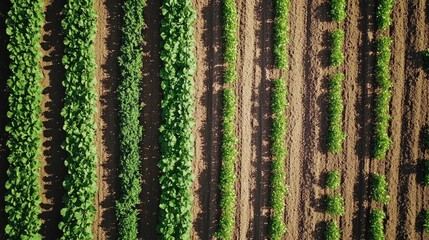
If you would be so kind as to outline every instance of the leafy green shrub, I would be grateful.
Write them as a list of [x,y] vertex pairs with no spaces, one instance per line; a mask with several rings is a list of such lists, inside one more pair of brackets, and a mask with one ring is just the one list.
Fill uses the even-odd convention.
[[345,212],[344,207],[344,198],[340,195],[332,195],[327,197],[326,210],[327,213],[333,216],[343,216]]
[[237,139],[235,132],[235,110],[236,100],[234,91],[230,88],[226,88],[224,91],[223,100],[223,118],[222,126],[223,130],[222,147],[222,162],[219,187],[220,191],[220,211],[219,228],[216,234],[219,239],[232,239],[235,227],[236,195],[234,187],[236,179],[235,164],[238,153],[236,149]]
[[371,210],[370,215],[370,224],[369,228],[370,238],[372,240],[385,240],[384,225],[385,214],[382,210],[376,209],[375,210]]
[[379,4],[377,8],[377,12],[376,16],[378,25],[378,29],[383,30],[385,29],[392,24],[391,14],[393,10],[393,7],[396,1],[397,0],[379,0]]
[[428,186],[429,186],[429,159],[427,159],[423,161],[424,166],[423,171],[423,185]]
[[330,15],[332,19],[338,23],[341,23],[346,17],[347,16],[346,11],[346,0],[331,0],[330,3]]
[[375,136],[374,155],[375,159],[379,160],[385,157],[387,151],[391,145],[392,141],[388,134],[389,122],[391,118],[389,111],[389,106],[391,98],[391,89],[392,83],[390,79],[390,70],[389,63],[391,55],[391,51],[390,48],[392,40],[388,37],[379,37],[377,44],[376,76],[376,81],[378,89],[376,93],[375,102]]
[[41,221],[38,217],[42,211],[40,206],[41,202],[39,178],[40,174],[40,156],[42,125],[40,118],[42,93],[41,85],[42,73],[40,62],[42,55],[39,51],[41,36],[40,31],[44,22],[44,18],[42,10],[43,4],[42,0],[32,1],[11,1],[12,5],[6,20],[6,33],[9,37],[9,42],[7,48],[9,53],[11,74],[7,82],[9,93],[9,110],[7,114],[9,121],[6,127],[8,138],[6,144],[10,152],[8,157],[9,167],[7,171],[8,178],[5,184],[6,191],[4,196],[7,221],[5,232],[9,239],[41,239],[39,232],[41,225]]
[[423,228],[425,232],[429,233],[429,212],[427,209],[424,213],[423,220]]
[[272,142],[272,160],[271,199],[272,213],[270,221],[270,239],[282,239],[286,231],[286,227],[284,218],[285,208],[285,199],[287,192],[287,188],[285,182],[285,174],[286,176],[285,168],[286,148],[285,144],[286,130],[286,117],[287,99],[286,83],[284,79],[278,79],[274,81],[274,89],[272,99],[272,110],[274,116],[272,126],[272,132],[271,136]]
[[124,11],[124,21],[122,31],[122,40],[121,53],[119,58],[119,62],[122,79],[119,84],[118,88],[119,112],[120,144],[120,172],[119,177],[121,184],[121,193],[120,197],[116,203],[116,215],[118,222],[119,239],[137,239],[138,227],[138,215],[137,206],[140,202],[141,184],[140,185],[141,175],[140,168],[141,164],[140,155],[140,145],[142,134],[142,128],[140,125],[140,98],[142,75],[142,59],[143,51],[142,46],[143,38],[142,34],[135,34],[141,32],[143,28],[143,8],[146,1],[136,0],[125,0],[123,7]]
[[343,107],[342,90],[342,82],[344,78],[344,73],[337,73],[332,76],[329,87],[328,98],[328,113],[329,123],[327,136],[328,146],[328,151],[332,153],[338,153],[342,151],[342,143],[345,139],[346,136],[342,129],[342,118],[344,106]]
[[224,0],[223,3],[223,33],[224,43],[225,47],[224,58],[226,65],[224,76],[224,82],[230,84],[235,82],[238,77],[236,69],[236,64],[238,49],[237,51],[238,42],[238,38],[237,34],[238,30],[238,15],[235,0]]
[[335,67],[339,67],[343,62],[345,59],[345,57],[343,53],[343,47],[345,35],[344,31],[341,29],[337,29],[331,32],[331,45],[332,43],[331,50],[331,56],[330,54],[331,61],[331,65]]
[[194,81],[193,77],[196,67],[196,61],[194,51],[194,25],[196,14],[191,0],[178,1],[174,0],[163,0],[161,8],[162,19],[161,24],[161,47],[160,58],[163,64],[160,71],[161,85],[163,96],[161,101],[162,117],[162,124],[160,128],[160,135],[161,157],[158,164],[161,174],[159,181],[161,189],[159,221],[158,225],[159,239],[190,239],[192,198],[191,187],[193,181],[192,164],[194,157],[194,137],[192,129],[194,125]]
[[64,11],[65,15],[62,21],[65,49],[62,61],[64,65],[66,77],[63,82],[66,93],[64,101],[64,107],[61,114],[64,118],[64,129],[67,135],[63,147],[69,154],[65,162],[67,172],[63,185],[66,193],[64,200],[64,207],[61,211],[62,219],[59,226],[63,233],[62,239],[93,239],[92,229],[96,210],[94,205],[97,188],[97,182],[96,167],[97,155],[94,143],[96,125],[94,119],[96,111],[95,105],[97,98],[95,87],[95,71],[96,67],[94,45],[96,26],[96,14],[93,0],[86,1],[69,1],[65,4]]
[[341,232],[337,223],[338,222],[333,221],[329,221],[331,222],[328,222],[327,227],[324,234],[324,239],[327,240],[339,240],[341,236]]
[[276,67],[280,69],[286,69],[287,65],[288,58],[287,45],[289,41],[289,23],[288,21],[290,4],[290,0],[275,0],[275,11],[274,34],[274,46],[273,48]]
[[372,178],[371,195],[372,199],[376,201],[385,204],[389,203],[390,197],[388,194],[388,185],[386,181],[386,177],[383,175],[378,174],[374,174],[373,173]]
[[327,187],[331,189],[336,189],[340,186],[341,180],[340,172],[337,170],[333,171],[328,172],[327,177]]

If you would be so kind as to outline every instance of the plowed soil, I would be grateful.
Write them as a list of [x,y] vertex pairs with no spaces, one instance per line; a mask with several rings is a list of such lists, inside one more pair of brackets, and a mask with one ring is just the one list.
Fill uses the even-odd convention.
[[[321,239],[326,222],[333,218],[324,213],[326,194],[339,193],[345,197],[345,216],[336,218],[340,224],[343,239],[368,239],[368,215],[371,208],[383,208],[388,215],[385,222],[386,239],[429,239],[429,235],[422,232],[422,209],[429,209],[429,189],[421,185],[422,159],[429,158],[429,154],[422,151],[419,140],[422,127],[429,123],[429,70],[421,52],[429,46],[429,0],[413,1],[398,0],[392,15],[394,24],[387,31],[378,32],[375,25],[376,0],[347,0],[347,18],[341,25],[333,22],[328,18],[329,4],[326,0],[291,1],[290,18],[289,67],[286,71],[275,70],[272,51],[273,39],[274,1],[250,0],[237,0],[239,19],[238,80],[234,87],[237,97],[236,133],[239,139],[236,172],[238,176],[236,185],[237,205],[235,239],[267,239],[270,210],[269,204],[270,182],[270,139],[271,119],[270,100],[273,80],[284,76],[287,81],[289,105],[287,111],[288,126],[287,139],[286,183],[289,187],[285,217],[288,228],[285,239]],[[197,64],[195,79],[195,159],[193,166],[195,181],[192,188],[194,198],[192,239],[213,239],[217,226],[219,193],[217,184],[219,180],[222,108],[221,102],[223,65],[222,26],[222,2],[218,0],[195,1],[197,15],[195,36]],[[95,6],[98,14],[96,44],[98,111],[96,119],[98,125],[96,142],[99,158],[97,167],[99,192],[96,199],[97,215],[94,227],[95,239],[117,239],[117,225],[113,205],[119,189],[118,177],[119,155],[116,89],[121,78],[117,60],[121,42],[122,0],[95,0]],[[65,172],[64,161],[67,155],[60,147],[65,137],[60,113],[65,92],[61,82],[65,75],[61,60],[64,48],[60,22],[63,17],[62,10],[66,0],[45,0],[46,21],[42,30],[43,72],[43,149],[41,177],[43,204],[41,217],[44,223],[41,233],[48,239],[57,239],[62,235],[58,228],[63,193],[62,184]],[[140,207],[140,239],[155,239],[160,189],[158,183],[159,171],[156,165],[159,158],[158,129],[161,123],[159,70],[160,66],[160,1],[148,1],[145,12],[144,44],[142,94],[142,123],[145,129],[142,142],[142,203]],[[391,66],[392,83],[391,126],[389,130],[393,143],[385,159],[376,162],[372,157],[373,125],[375,46],[376,36],[389,35],[393,38]],[[343,127],[347,135],[342,153],[333,155],[326,152],[327,116],[327,92],[329,76],[338,71],[344,72],[343,93],[344,105]],[[4,19],[11,2],[0,1],[0,165],[0,195],[3,196],[7,164],[6,132],[7,93],[6,82],[9,74]],[[344,28],[346,35],[344,44],[345,62],[338,70],[329,66],[329,32],[337,28]],[[391,199],[387,206],[378,205],[369,199],[370,173],[383,173],[387,177]],[[324,189],[326,172],[338,168],[342,176],[342,186],[336,191]],[[3,197],[0,198],[0,238],[4,238],[5,215]]]

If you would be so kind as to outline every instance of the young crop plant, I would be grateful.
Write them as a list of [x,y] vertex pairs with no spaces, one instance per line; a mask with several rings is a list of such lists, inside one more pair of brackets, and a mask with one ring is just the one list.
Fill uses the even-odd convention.
[[39,232],[41,225],[41,221],[38,217],[42,211],[40,206],[41,202],[39,178],[40,172],[40,156],[42,125],[40,118],[41,110],[42,91],[41,86],[42,73],[40,62],[42,55],[39,51],[41,36],[41,31],[44,19],[42,10],[43,4],[42,0],[32,1],[13,1],[6,22],[6,32],[9,37],[8,51],[9,51],[11,75],[7,81],[9,92],[9,110],[7,114],[9,121],[5,129],[8,134],[7,146],[9,150],[8,162],[9,166],[7,172],[8,178],[5,184],[5,209],[7,220],[5,231],[8,239],[41,239]]
[[397,0],[380,0],[377,8],[376,19],[377,17],[378,29],[380,30],[384,30],[389,26],[392,24],[391,14],[393,10],[393,7],[396,1]]
[[385,240],[384,225],[385,214],[382,210],[378,209],[373,209],[375,210],[371,210],[369,218],[369,224],[370,224],[369,228],[370,240]]
[[332,195],[327,197],[326,210],[327,213],[333,216],[343,216],[345,212],[344,207],[344,198],[340,195]]
[[275,62],[277,68],[282,69],[286,69],[288,60],[287,45],[289,41],[289,22],[288,20],[289,16],[290,0],[275,0],[275,10],[274,33],[274,44],[273,49]]
[[160,135],[161,157],[158,164],[161,175],[159,180],[161,189],[159,221],[157,229],[160,239],[191,239],[191,213],[192,203],[191,186],[193,181],[192,164],[194,157],[194,137],[193,133],[194,119],[194,81],[193,76],[196,69],[196,60],[194,52],[194,23],[197,16],[191,0],[166,0],[162,2],[161,11],[162,16],[160,33],[161,37],[161,47],[160,58],[162,62],[160,73],[162,94],[161,106],[162,112],[162,124],[160,128]]
[[339,227],[336,221],[330,221],[329,223],[328,221],[327,227],[324,234],[324,240],[339,240],[341,237],[341,232]]
[[429,186],[429,159],[427,159],[423,161],[423,185],[428,186]]
[[124,15],[124,21],[122,31],[122,40],[121,53],[119,58],[119,62],[122,79],[120,82],[117,90],[119,103],[120,151],[120,172],[119,177],[121,184],[121,193],[120,197],[116,203],[116,217],[118,221],[118,230],[120,239],[137,239],[138,229],[138,215],[137,206],[140,202],[141,185],[140,184],[141,176],[140,167],[141,163],[140,158],[140,144],[142,136],[142,128],[140,125],[140,99],[142,76],[142,68],[143,64],[142,59],[143,51],[142,47],[143,37],[141,33],[144,24],[143,15],[143,9],[146,1],[136,0],[125,0],[123,5]]
[[94,204],[97,187],[96,163],[97,159],[95,144],[95,134],[96,126],[94,118],[96,111],[95,103],[97,99],[95,87],[95,56],[94,43],[96,28],[96,14],[93,0],[84,1],[67,1],[63,11],[65,15],[62,23],[65,49],[62,61],[65,69],[65,78],[63,82],[65,89],[64,107],[61,113],[64,119],[64,127],[66,138],[63,147],[68,153],[65,163],[67,171],[63,185],[65,191],[64,206],[61,211],[62,219],[58,226],[63,233],[62,239],[72,239],[89,240],[94,238],[92,231],[96,209]]
[[375,99],[375,127],[374,131],[375,136],[374,155],[375,159],[379,160],[385,157],[387,151],[391,145],[392,141],[388,134],[389,122],[391,117],[389,111],[389,106],[391,98],[391,91],[392,83],[390,79],[390,69],[389,65],[391,54],[390,48],[392,40],[388,37],[380,37],[377,42],[377,47],[376,72],[376,82],[378,87]]
[[331,153],[338,153],[342,151],[342,142],[345,140],[346,136],[342,128],[342,118],[344,106],[342,96],[342,84],[344,77],[344,73],[337,73],[332,76],[329,87],[328,98],[328,112],[329,124],[327,136],[328,146],[328,151]]
[[344,31],[341,29],[337,29],[331,32],[331,45],[332,43],[331,49],[331,53],[330,57],[331,61],[331,65],[335,67],[338,67],[342,64],[345,59],[345,57],[343,53],[343,47],[345,35]]
[[237,74],[236,67],[238,39],[237,35],[238,29],[238,15],[235,0],[224,0],[223,3],[223,34],[225,49],[224,55],[224,59],[226,66],[224,76],[224,82],[230,84],[235,82],[238,76]]
[[337,170],[332,171],[328,172],[327,177],[327,187],[330,189],[336,189],[340,186],[341,180],[340,172]]
[[271,138],[273,143],[271,148],[273,161],[271,169],[272,173],[271,186],[271,201],[272,211],[269,229],[270,239],[282,239],[286,231],[286,227],[284,218],[285,208],[285,198],[288,190],[285,181],[285,168],[286,148],[285,144],[286,130],[286,116],[287,100],[286,83],[284,79],[278,79],[274,81],[274,89],[272,99],[272,109],[274,117],[273,117]]
[[346,14],[346,0],[331,0],[330,3],[330,15],[332,19],[333,20],[338,23],[339,23],[343,22],[347,15]]
[[425,232],[429,233],[429,210],[425,210],[423,214],[424,214],[423,219],[423,228]]
[[386,179],[384,175],[377,174],[373,174],[372,176],[372,180],[371,195],[372,199],[380,203],[387,204],[389,201],[390,197],[388,194],[388,185],[386,181]]
[[235,226],[236,196],[234,185],[236,180],[235,165],[236,159],[238,154],[236,149],[237,139],[235,132],[235,111],[236,99],[234,91],[230,88],[224,89],[223,101],[224,105],[222,126],[223,130],[222,147],[222,162],[219,187],[221,196],[220,201],[220,205],[221,213],[219,221],[219,228],[216,234],[219,239],[232,239]]

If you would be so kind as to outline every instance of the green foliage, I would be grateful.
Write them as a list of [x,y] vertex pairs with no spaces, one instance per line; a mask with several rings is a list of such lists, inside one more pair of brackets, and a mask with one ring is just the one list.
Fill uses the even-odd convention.
[[425,125],[422,129],[421,134],[421,140],[422,150],[425,151],[429,151],[429,125]]
[[232,239],[235,227],[236,195],[234,185],[236,180],[235,165],[236,159],[238,154],[236,149],[237,139],[235,132],[235,111],[236,99],[234,91],[230,88],[224,89],[223,102],[223,117],[222,126],[223,130],[222,145],[222,162],[219,187],[220,191],[220,207],[221,213],[219,221],[219,228],[216,235],[219,239]]
[[422,214],[424,214],[423,217],[423,228],[425,232],[429,233],[429,211],[427,210]]
[[427,50],[426,48],[425,55],[427,57],[429,57],[429,47]]
[[285,166],[286,150],[285,141],[287,125],[286,124],[287,92],[286,87],[286,83],[284,79],[274,80],[274,89],[272,98],[273,124],[271,137],[272,141],[272,156],[273,160],[271,169],[272,173],[271,186],[271,199],[272,212],[269,231],[270,239],[282,239],[286,231],[286,227],[284,218],[285,208],[285,198],[288,190],[285,181]]
[[392,141],[388,134],[389,122],[391,117],[389,111],[389,106],[391,98],[391,91],[392,83],[390,79],[390,70],[389,63],[391,55],[391,50],[390,48],[392,40],[388,37],[379,37],[377,44],[376,76],[377,90],[375,100],[375,130],[374,128],[375,136],[374,155],[375,159],[379,160],[385,157],[387,151],[391,145]]
[[275,62],[277,68],[282,69],[286,69],[288,60],[287,45],[289,41],[289,24],[288,20],[289,16],[290,0],[275,0],[275,11],[274,34],[274,44],[273,49]]
[[138,227],[138,215],[137,206],[140,202],[141,184],[140,185],[141,176],[140,145],[142,133],[142,128],[140,125],[140,98],[142,75],[142,59],[143,51],[142,47],[143,37],[141,33],[143,28],[143,8],[146,1],[136,0],[125,0],[123,7],[124,11],[124,21],[122,31],[122,39],[121,54],[119,58],[119,62],[122,79],[119,84],[118,90],[119,110],[120,144],[120,172],[119,177],[121,184],[121,194],[119,199],[116,203],[116,216],[118,220],[119,239],[137,239]]
[[386,181],[386,177],[383,175],[377,174],[373,174],[372,176],[372,180],[371,195],[372,199],[376,201],[381,203],[386,204],[389,202],[390,197],[388,194],[388,185]]
[[327,187],[331,189],[336,189],[340,186],[341,180],[340,172],[337,170],[332,171],[328,172],[327,177]]
[[237,33],[238,31],[238,15],[235,0],[224,0],[223,3],[223,33],[224,43],[225,47],[224,58],[226,65],[224,76],[224,83],[234,83],[238,77],[236,69],[236,62],[238,50],[237,51],[238,41]]
[[429,159],[427,159],[423,161],[424,166],[423,167],[423,185],[428,186],[429,186]]
[[379,0],[379,4],[377,8],[377,12],[376,16],[379,30],[383,30],[385,29],[392,24],[391,13],[392,13],[394,4],[395,4],[396,0]]
[[333,221],[329,221],[331,222],[328,222],[327,227],[324,234],[324,239],[327,240],[339,240],[341,236],[341,232],[337,223],[338,222]]
[[193,181],[192,164],[194,157],[194,136],[192,131],[194,124],[194,82],[193,77],[196,67],[196,61],[194,51],[194,24],[196,16],[192,1],[188,0],[179,1],[173,0],[164,0],[161,9],[162,18],[161,25],[161,47],[160,58],[162,62],[160,73],[163,95],[161,103],[162,113],[162,123],[160,131],[161,158],[158,164],[161,174],[159,181],[161,189],[159,222],[157,227],[160,239],[190,239],[191,223],[191,211],[192,203],[191,186]]
[[345,35],[344,31],[341,29],[337,29],[331,32],[331,43],[332,45],[330,58],[331,60],[331,65],[335,67],[339,67],[342,64],[345,59],[345,57],[343,53],[343,47]]
[[385,240],[384,225],[385,214],[382,210],[378,209],[374,209],[376,210],[371,210],[370,215],[370,224],[369,228],[370,238],[372,240]]
[[62,21],[64,36],[65,51],[62,61],[64,65],[66,77],[63,82],[66,93],[64,101],[64,107],[61,114],[64,118],[64,129],[66,133],[66,138],[63,148],[69,153],[65,163],[67,170],[63,186],[65,190],[64,207],[61,211],[62,219],[59,226],[63,233],[62,239],[72,239],[89,240],[94,238],[92,231],[96,210],[94,204],[97,188],[96,164],[97,158],[96,149],[94,143],[96,125],[94,119],[96,111],[95,103],[97,99],[95,88],[95,65],[94,43],[96,28],[96,16],[93,0],[86,1],[69,1],[65,4],[64,11],[65,15]]
[[340,195],[332,195],[327,197],[326,212],[331,215],[334,216],[343,216],[345,212],[344,207],[344,198]]
[[343,22],[347,15],[346,12],[346,0],[331,0],[330,3],[330,8],[331,6],[330,12],[331,19],[339,23]]
[[42,124],[40,119],[41,111],[40,105],[42,97],[41,83],[42,75],[40,65],[41,55],[39,51],[41,36],[40,32],[44,20],[42,10],[43,0],[34,1],[12,1],[12,5],[6,20],[6,32],[10,40],[7,48],[9,52],[11,75],[7,82],[9,93],[9,110],[7,114],[9,121],[5,129],[8,134],[7,146],[10,153],[8,157],[9,167],[7,171],[8,178],[5,184],[6,191],[5,198],[5,210],[8,224],[5,228],[5,232],[9,239],[41,239],[39,232],[42,223],[38,217],[41,212],[41,203],[39,178],[40,172],[40,162],[39,157],[41,153],[40,149],[41,145]]
[[332,76],[329,87],[328,98],[328,112],[329,124],[327,136],[328,144],[328,151],[332,153],[338,153],[342,151],[342,142],[345,140],[346,136],[342,128],[342,118],[344,106],[342,96],[342,82],[344,78],[344,73],[337,73]]

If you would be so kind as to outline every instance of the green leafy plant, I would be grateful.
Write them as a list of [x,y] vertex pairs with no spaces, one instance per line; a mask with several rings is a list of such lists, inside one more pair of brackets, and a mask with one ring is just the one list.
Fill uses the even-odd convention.
[[327,187],[331,189],[336,189],[340,186],[341,180],[340,172],[337,170],[332,171],[328,172],[327,177]]
[[326,208],[326,212],[331,215],[334,216],[343,216],[345,212],[344,207],[344,198],[340,195],[332,195],[327,197]]
[[371,195],[372,199],[376,201],[385,204],[389,203],[390,197],[388,194],[388,185],[386,181],[386,179],[384,175],[377,174],[373,174],[372,177]]
[[342,82],[344,78],[344,73],[337,73],[332,76],[329,87],[328,98],[328,113],[329,123],[327,136],[328,146],[328,151],[332,153],[338,153],[342,151],[342,142],[345,140],[346,136],[342,129],[342,118],[344,106],[342,96]]
[[393,7],[396,1],[397,0],[380,0],[377,8],[376,19],[377,17],[378,28],[379,30],[383,30],[385,29],[392,24],[391,14],[393,10]]
[[65,191],[64,206],[61,211],[62,219],[58,226],[63,233],[62,239],[72,239],[89,240],[94,238],[92,231],[96,210],[94,204],[97,188],[96,166],[97,156],[94,142],[96,125],[94,118],[96,111],[95,103],[97,99],[95,87],[95,70],[96,66],[94,44],[96,28],[96,14],[93,0],[85,1],[67,1],[63,11],[65,15],[62,21],[65,49],[62,61],[64,65],[66,77],[63,82],[66,94],[64,101],[64,107],[61,113],[64,119],[64,129],[66,133],[66,137],[63,147],[68,154],[65,164],[67,171],[63,185]]
[[343,22],[347,15],[346,12],[346,0],[331,0],[330,3],[330,15],[332,19],[338,23],[339,23]]
[[289,23],[288,21],[290,5],[290,0],[275,0],[275,10],[274,33],[274,44],[273,49],[275,62],[277,68],[282,69],[286,69],[288,60],[287,45],[289,41]]
[[7,114],[9,121],[5,129],[8,134],[7,146],[10,153],[8,157],[9,167],[7,171],[8,178],[5,184],[5,210],[7,218],[7,224],[5,232],[9,239],[41,239],[39,232],[41,225],[41,221],[38,217],[42,211],[40,206],[41,202],[39,178],[40,174],[40,164],[41,144],[42,124],[40,119],[41,111],[40,105],[42,97],[41,80],[43,76],[40,64],[42,54],[39,52],[41,36],[40,32],[44,21],[42,0],[33,1],[13,1],[6,20],[6,32],[9,37],[8,51],[9,51],[11,75],[7,81],[9,92],[9,110]]
[[123,5],[124,13],[124,21],[122,31],[122,43],[119,61],[122,79],[117,90],[119,103],[120,153],[120,172],[119,177],[121,184],[121,193],[120,197],[116,203],[116,216],[118,220],[118,230],[120,239],[137,239],[138,229],[138,215],[137,206],[140,202],[141,184],[141,174],[140,145],[142,134],[142,128],[140,125],[140,97],[142,77],[142,68],[143,64],[142,59],[143,51],[142,47],[143,37],[141,33],[144,24],[143,15],[143,8],[146,1],[136,0],[125,0]]
[[339,67],[344,61],[345,57],[343,53],[343,47],[345,35],[344,31],[341,29],[337,29],[331,32],[331,45],[332,43],[331,49],[331,53],[330,57],[331,61],[331,65],[335,67]]
[[193,181],[192,164],[194,157],[194,136],[193,132],[194,120],[194,81],[193,77],[196,67],[196,60],[194,52],[194,24],[196,16],[195,10],[190,0],[177,1],[173,0],[166,0],[162,2],[161,11],[162,18],[160,31],[162,48],[160,54],[162,65],[160,72],[162,95],[161,105],[162,113],[162,124],[160,128],[160,135],[161,157],[158,164],[161,175],[159,180],[161,189],[159,221],[157,229],[161,239],[190,239],[192,202],[191,187]]
[[428,233],[429,233],[429,212],[427,209],[425,212],[424,210],[423,217],[423,230]]
[[423,185],[428,186],[429,186],[429,159],[427,159],[423,161]]
[[370,224],[369,228],[370,238],[372,240],[383,240],[385,239],[384,226],[385,213],[381,210],[379,209],[375,209],[370,211]]
[[226,65],[224,76],[224,82],[230,84],[235,82],[238,76],[237,74],[236,67],[238,39],[237,35],[238,29],[238,15],[235,0],[224,0],[223,3],[223,33],[224,43],[225,47],[224,58]]
[[341,236],[341,232],[337,223],[338,222],[333,221],[329,221],[331,222],[328,222],[327,227],[324,234],[324,239],[327,240],[339,240]]
[[284,79],[274,80],[274,89],[272,97],[272,109],[273,113],[272,132],[271,136],[272,142],[272,165],[271,169],[272,173],[271,186],[271,203],[272,211],[269,228],[270,239],[282,239],[286,231],[286,226],[284,218],[285,208],[285,198],[288,191],[285,181],[286,174],[285,169],[286,148],[285,144],[286,130],[287,129],[286,122],[287,94],[286,87],[286,83]]
[[391,91],[392,83],[390,79],[390,70],[389,63],[391,55],[391,51],[390,48],[392,40],[388,37],[380,37],[377,42],[376,76],[377,89],[376,93],[375,102],[375,125],[374,129],[375,135],[374,144],[374,155],[375,159],[379,160],[385,157],[387,151],[391,145],[392,141],[388,134],[389,124],[391,117],[389,111],[389,106],[391,98]]

